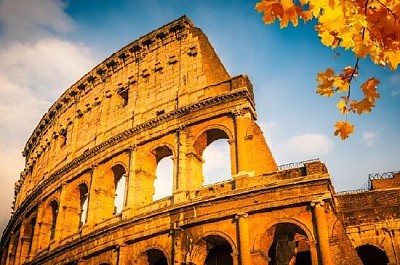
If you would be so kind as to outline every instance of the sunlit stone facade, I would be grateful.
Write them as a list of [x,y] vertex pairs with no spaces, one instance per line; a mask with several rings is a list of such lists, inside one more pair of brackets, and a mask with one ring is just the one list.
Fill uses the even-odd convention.
[[[373,245],[385,252],[392,265],[399,261],[399,185],[395,184],[389,187],[397,197],[391,200],[392,208],[379,222],[370,218],[360,219],[360,215],[351,216],[348,195],[335,194],[327,169],[319,160],[308,161],[285,167],[278,168],[257,123],[252,85],[247,76],[230,77],[203,32],[194,26],[188,18],[182,17],[142,37],[118,51],[98,65],[62,94],[41,120],[25,146],[26,165],[15,187],[14,212],[1,240],[1,264],[242,264],[361,264],[356,247]],[[230,180],[204,186],[203,165],[203,150],[218,139],[226,139],[229,146],[231,174]],[[154,201],[157,163],[169,156],[173,162],[171,195]],[[378,243],[386,236],[386,230],[393,245]],[[388,187],[382,187],[383,195]]]

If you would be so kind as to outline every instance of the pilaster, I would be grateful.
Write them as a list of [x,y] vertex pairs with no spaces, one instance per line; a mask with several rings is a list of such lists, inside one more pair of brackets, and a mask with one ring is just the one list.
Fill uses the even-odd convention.
[[239,264],[242,265],[252,265],[252,262],[250,252],[249,230],[248,229],[248,214],[246,213],[238,213],[235,217],[237,225],[237,233],[239,252],[239,260],[240,260]]
[[311,208],[312,206],[316,224],[317,236],[317,242],[319,251],[319,255],[322,265],[333,265],[331,254],[329,242],[328,224],[327,224],[325,212],[324,207],[325,202],[322,200],[318,200],[320,201],[315,201],[311,203]]

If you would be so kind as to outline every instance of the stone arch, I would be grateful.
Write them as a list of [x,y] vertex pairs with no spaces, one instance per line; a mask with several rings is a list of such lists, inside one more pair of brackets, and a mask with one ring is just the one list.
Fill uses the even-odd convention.
[[[175,171],[174,158],[173,160],[174,154],[174,149],[170,144],[166,143],[162,143],[152,150],[152,154],[153,153],[156,159],[156,164],[154,173],[156,177],[153,184],[154,189],[153,200],[163,198],[163,197],[172,195],[172,194],[175,189],[175,185],[174,181],[175,177]],[[157,169],[159,164],[161,160],[170,158],[172,159],[172,172],[170,172],[164,176],[157,176]],[[169,192],[163,192],[162,189],[169,189]]]
[[140,252],[140,253],[135,260],[134,264],[147,265],[168,265],[169,263],[169,258],[166,251],[161,247],[157,245],[155,246],[151,246],[147,248]]
[[284,255],[278,258],[288,259],[282,262],[289,262],[290,258],[295,254],[294,251],[296,249],[298,264],[316,264],[317,253],[314,244],[314,237],[309,228],[301,222],[293,218],[281,218],[273,221],[259,230],[254,240],[252,251],[262,253],[270,259],[270,264],[275,265],[277,259],[276,254],[277,248],[283,250]]
[[230,166],[230,176],[232,173],[234,168],[235,160],[235,156],[233,155],[235,152],[234,145],[230,144],[233,138],[233,135],[230,129],[222,125],[216,124],[212,124],[202,129],[194,138],[189,156],[189,164],[191,179],[190,178],[191,186],[195,188],[195,189],[199,188],[203,185],[204,181],[203,163],[206,161],[203,158],[203,153],[206,148],[211,145],[214,141],[224,139],[228,140],[229,146],[229,158],[226,158]]
[[114,209],[113,214],[117,214],[121,212],[124,207],[126,206],[127,190],[127,173],[126,166],[121,162],[119,162],[110,168],[113,174],[113,195],[112,193],[113,203]]
[[365,245],[358,246],[356,249],[357,253],[361,260],[364,265],[384,265],[389,264],[389,259],[385,251],[373,245],[369,244],[365,244]]
[[21,263],[24,263],[26,259],[30,256],[31,252],[34,251],[32,248],[34,237],[34,232],[36,228],[37,218],[37,213],[35,210],[35,212],[31,214],[28,218],[24,220],[23,227],[23,234],[20,240],[21,247],[20,252],[20,259]]
[[[138,159],[141,163],[136,171],[137,176],[135,177],[140,180],[140,188],[147,191],[146,197],[145,201],[149,202],[153,201],[154,195],[159,191],[155,189],[156,172],[158,164],[163,158],[170,157],[174,158],[175,154],[174,148],[171,144],[164,142],[150,146],[152,147],[147,148],[143,155]],[[171,195],[174,189],[175,191],[176,182],[174,178],[172,180],[173,184],[171,188]],[[175,165],[174,163],[172,178],[175,174]]]
[[21,225],[19,224],[13,231],[11,235],[10,241],[8,247],[8,254],[6,259],[8,263],[5,264],[14,264],[17,255],[17,251],[19,244]]
[[191,264],[213,264],[212,261],[215,257],[220,257],[224,260],[226,265],[235,264],[234,257],[237,256],[237,250],[236,246],[231,238],[226,234],[220,231],[209,231],[198,238],[195,242],[193,246],[192,250],[190,254],[190,260]]
[[74,194],[77,199],[78,205],[77,211],[78,215],[78,229],[79,229],[86,223],[88,214],[87,215],[88,211],[89,189],[89,185],[85,181],[78,183],[75,189]]
[[56,235],[56,227],[59,211],[60,205],[58,197],[55,196],[48,199],[45,204],[42,216],[39,221],[40,223],[40,231],[41,239],[37,242],[39,242],[38,249],[42,249],[46,248],[55,237]]

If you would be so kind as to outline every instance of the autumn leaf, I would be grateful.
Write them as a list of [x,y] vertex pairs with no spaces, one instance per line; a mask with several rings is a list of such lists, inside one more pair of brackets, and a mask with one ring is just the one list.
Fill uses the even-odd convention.
[[336,105],[339,110],[342,114],[347,114],[349,112],[348,107],[347,101],[348,102],[347,98],[343,97],[342,98]]
[[347,121],[339,121],[335,123],[335,128],[334,135],[337,136],[338,136],[343,140],[347,139],[351,133],[352,134],[354,131],[354,126],[350,123]]
[[333,84],[334,86],[334,70],[330,68],[328,68],[323,72],[319,72],[317,75],[316,82],[317,80],[320,84],[317,85],[317,89],[316,93],[317,93],[323,96],[330,97],[334,95]]
[[374,102],[376,98],[380,98],[380,94],[377,91],[377,86],[380,82],[378,79],[374,78],[370,78],[365,82],[363,83],[361,87],[364,94],[366,98],[370,99],[369,100]]
[[371,101],[367,98],[365,98],[358,102],[354,100],[350,103],[350,104],[352,111],[357,113],[358,114],[366,113],[370,113],[373,107],[374,109],[375,105],[375,101]]
[[372,77],[362,84],[360,88],[364,96],[361,100],[352,99],[352,82],[358,74],[360,59],[369,59],[378,66],[387,67],[395,71],[400,63],[400,1],[396,0],[305,0],[261,0],[256,6],[257,11],[264,13],[264,21],[268,24],[273,23],[278,19],[281,27],[287,27],[290,21],[294,26],[298,26],[298,20],[302,19],[306,22],[312,19],[317,20],[314,28],[318,35],[322,44],[333,49],[337,53],[336,48],[341,48],[355,54],[355,63],[353,67],[347,67],[339,74],[335,74],[334,70],[330,68],[317,74],[317,93],[322,96],[331,97],[338,95],[340,99],[337,106],[341,114],[346,115],[346,122],[337,122],[335,134],[345,140],[353,132],[354,128],[347,120],[347,115],[351,113],[363,114],[371,112],[376,104],[376,99],[380,98],[378,91],[379,80]]

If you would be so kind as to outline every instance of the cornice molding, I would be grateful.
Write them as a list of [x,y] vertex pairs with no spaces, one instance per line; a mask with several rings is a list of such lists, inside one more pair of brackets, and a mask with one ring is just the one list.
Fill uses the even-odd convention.
[[77,97],[93,86],[95,82],[103,81],[115,72],[115,68],[119,65],[125,65],[128,57],[132,57],[134,62],[138,63],[144,58],[146,54],[154,51],[160,47],[167,44],[165,40],[167,36],[175,40],[180,40],[186,37],[189,34],[183,32],[187,29],[195,26],[188,17],[184,16],[163,26],[143,36],[122,48],[116,52],[99,64],[64,92],[54,104],[49,108],[48,112],[44,114],[42,118],[32,133],[27,142],[22,153],[24,157],[28,157],[33,149],[38,145],[39,141],[38,141],[51,125],[54,118],[64,111],[64,109],[69,107],[69,103],[72,99],[77,100]]
[[[8,234],[16,222],[23,217],[23,213],[28,211],[33,207],[32,203],[38,195],[42,193],[43,189],[55,182],[58,179],[73,169],[77,168],[81,164],[121,142],[134,136],[140,133],[154,128],[161,125],[161,124],[184,116],[187,114],[199,111],[205,108],[207,108],[242,98],[249,102],[253,108],[251,111],[254,112],[254,104],[253,100],[246,86],[221,95],[194,103],[164,114],[122,132],[114,136],[94,147],[85,151],[84,153],[50,175],[41,183],[27,196],[18,209],[13,213],[12,217],[2,235]],[[177,127],[172,130],[175,130],[179,128],[179,123]],[[192,123],[196,123],[195,119]],[[190,123],[186,125],[190,127]]]

